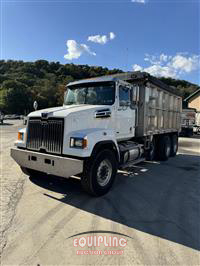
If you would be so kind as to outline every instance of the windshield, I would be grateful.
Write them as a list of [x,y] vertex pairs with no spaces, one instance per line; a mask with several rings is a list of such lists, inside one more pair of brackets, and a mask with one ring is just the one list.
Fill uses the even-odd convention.
[[65,105],[80,104],[102,105],[111,105],[114,103],[115,97],[115,87],[114,83],[106,82],[108,83],[101,83],[83,84],[77,85],[79,86],[68,87],[65,96],[64,103]]

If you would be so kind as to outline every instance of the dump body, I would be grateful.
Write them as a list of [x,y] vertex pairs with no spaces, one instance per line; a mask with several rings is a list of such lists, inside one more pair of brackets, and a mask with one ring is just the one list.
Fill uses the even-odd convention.
[[180,132],[181,128],[182,99],[179,95],[175,94],[174,89],[170,87],[156,78],[144,72],[132,72],[124,74],[117,74],[124,80],[130,83],[139,88],[138,99],[139,97],[138,106],[138,116],[137,118],[138,122],[136,126],[135,137],[141,137],[151,135],[167,133],[174,132]]
[[160,87],[149,82],[145,85],[140,84],[139,88],[139,92],[138,115],[138,125],[136,128],[136,137],[158,134],[167,133],[176,131],[180,131],[181,121],[181,116],[182,102],[180,97],[167,91]]

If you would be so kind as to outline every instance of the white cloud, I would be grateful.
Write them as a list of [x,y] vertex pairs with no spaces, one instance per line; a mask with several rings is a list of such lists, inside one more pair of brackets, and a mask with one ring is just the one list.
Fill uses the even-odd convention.
[[95,36],[90,36],[88,37],[88,41],[90,41],[96,43],[103,44],[107,43],[108,39],[106,35],[101,35],[103,36],[99,35],[93,35]]
[[199,56],[195,55],[193,55],[189,57],[184,56],[180,54],[179,54],[172,58],[172,59],[170,63],[171,67],[178,70],[189,73],[194,70],[198,68],[199,64]]
[[96,43],[103,44],[103,45],[107,43],[109,40],[113,40],[116,36],[115,33],[111,32],[110,31],[109,36],[105,35],[96,35],[90,36],[88,37],[88,41],[90,41]]
[[136,3],[145,4],[146,2],[146,0],[131,0],[132,3]]
[[110,33],[110,40],[112,40],[116,37],[115,33],[111,32]]
[[149,73],[150,74],[154,76],[161,77],[171,77],[175,78],[177,76],[177,72],[173,69],[167,66],[155,65],[153,65],[146,68],[143,68],[142,70]]
[[66,42],[67,48],[68,53],[64,55],[64,58],[68,60],[77,59],[84,53],[86,53],[94,56],[97,54],[93,52],[92,52],[89,47],[85,44],[79,44],[74,40],[69,40]]
[[168,58],[168,56],[163,53],[160,55],[160,59],[161,63],[162,61],[167,62]]
[[145,54],[144,62],[145,61],[151,62],[149,63],[151,64],[159,64],[160,62],[160,58],[158,58],[154,55]]
[[142,71],[144,69],[142,67],[137,64],[135,64],[132,66],[134,71]]
[[145,56],[144,60],[147,61],[148,61],[152,64],[163,64],[163,63],[168,61],[169,58],[170,60],[170,56],[167,55],[163,53],[161,54],[160,55],[160,56],[145,54]]
[[166,77],[178,78],[181,74],[189,73],[199,68],[200,68],[200,56],[198,55],[194,55],[188,56],[188,54],[187,53],[183,54],[179,53],[174,56],[165,55],[163,53],[158,56],[146,54],[145,55],[144,61],[150,62],[150,66],[146,67],[143,67],[139,65],[135,64],[132,67],[134,71],[144,71],[150,73],[150,74],[159,77],[161,76]]

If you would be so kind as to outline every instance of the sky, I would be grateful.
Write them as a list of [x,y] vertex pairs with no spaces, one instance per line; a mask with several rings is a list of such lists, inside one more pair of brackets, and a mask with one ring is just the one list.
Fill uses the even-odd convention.
[[148,72],[153,75],[184,79],[200,85],[200,0],[79,0],[63,1],[55,0],[18,0],[14,1],[8,0],[0,0],[1,8],[1,59],[32,61],[43,59],[50,61],[58,61],[63,64],[70,63],[106,67],[110,69],[117,68],[126,71],[140,70]]

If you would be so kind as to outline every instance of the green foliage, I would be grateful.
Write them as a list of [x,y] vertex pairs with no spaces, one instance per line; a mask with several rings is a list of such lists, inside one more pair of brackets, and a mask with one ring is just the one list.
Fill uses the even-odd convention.
[[183,100],[184,99],[190,95],[192,93],[196,91],[199,87],[195,84],[193,84],[187,81],[183,80],[178,80],[170,78],[165,78],[163,77],[159,79],[168,85],[174,87],[175,91],[179,93],[178,94],[182,96]]
[[13,110],[16,112],[14,113],[20,114],[24,113],[27,114],[31,107],[30,97],[31,95],[29,90],[22,87],[19,87],[15,89],[13,88],[8,89],[3,98],[3,102],[7,104],[6,105],[4,104],[7,110]]
[[[110,70],[106,68],[95,66],[68,64],[63,65],[58,62],[49,62],[45,60],[38,60],[34,62],[28,62],[9,60],[8,61],[0,60],[0,110],[2,110],[6,113],[11,113],[26,114],[33,111],[33,103],[36,99],[38,101],[39,109],[55,106],[62,105],[66,85],[70,82],[75,80],[117,73],[122,73],[123,71],[116,69]],[[176,90],[180,92],[183,97],[186,97],[197,89],[197,85],[188,82],[183,80],[179,80],[162,78],[160,79],[171,86],[174,86]]]

